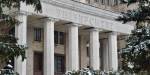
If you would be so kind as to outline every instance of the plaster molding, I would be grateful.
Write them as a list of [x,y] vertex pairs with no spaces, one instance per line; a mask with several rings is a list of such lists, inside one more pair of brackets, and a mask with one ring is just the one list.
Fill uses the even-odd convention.
[[93,31],[97,31],[100,32],[104,30],[99,28],[93,27],[89,28],[91,29],[86,29],[86,31],[91,31],[89,32]]
[[83,25],[75,23],[70,22],[70,23],[64,25],[69,26],[75,26],[79,27]]
[[109,35],[119,35],[119,33],[112,31],[107,34]]
[[115,13],[110,11],[99,9],[101,8],[97,8],[83,3],[77,2],[70,0],[65,1],[67,0],[43,0],[42,2],[50,4],[64,8],[65,8],[79,12],[85,13],[88,14],[95,16],[101,17],[113,20],[119,16],[120,16],[120,13],[116,13],[115,11]]
[[45,17],[40,20],[47,21],[51,21],[56,22],[60,20],[55,18],[49,17]]

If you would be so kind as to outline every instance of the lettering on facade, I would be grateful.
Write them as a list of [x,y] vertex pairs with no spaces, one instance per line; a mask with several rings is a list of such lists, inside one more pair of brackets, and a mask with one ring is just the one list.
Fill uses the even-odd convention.
[[82,23],[90,25],[88,24],[93,25],[94,25],[96,21],[95,22],[96,18],[87,16],[85,15],[74,12],[70,11],[65,11],[64,9],[58,8],[56,9],[57,13],[57,16],[62,18],[63,19],[72,20],[78,23],[80,23],[84,24]]
[[107,21],[108,20],[101,19],[97,17],[89,16],[84,13],[84,14],[72,11],[70,11],[60,8],[56,8],[56,13],[59,18],[63,19],[77,23],[86,25],[100,28],[108,30],[110,30],[119,31],[117,29],[119,28],[115,28],[112,26],[116,26],[114,27],[118,26],[121,27],[115,23]]

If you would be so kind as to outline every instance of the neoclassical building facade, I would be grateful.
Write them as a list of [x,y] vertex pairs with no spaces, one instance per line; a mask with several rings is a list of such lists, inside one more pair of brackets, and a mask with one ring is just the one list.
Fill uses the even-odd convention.
[[[116,9],[115,5],[120,2],[117,0],[41,0],[42,6],[42,13],[35,12],[33,6],[27,6],[23,3],[21,4],[20,11],[13,10],[11,12],[21,23],[15,27],[15,36],[19,39],[18,43],[23,45],[27,45],[28,49],[26,51],[26,60],[22,62],[20,58],[15,59],[14,64],[15,71],[22,75],[62,75],[65,71],[78,70],[84,68],[90,67],[95,70],[112,71],[117,71],[119,67],[118,66],[119,62],[118,57],[119,59],[118,51],[119,47],[123,44],[119,41],[119,37],[123,35],[129,35],[134,26],[130,24],[124,24],[114,20],[120,15],[117,11],[121,11]],[[105,4],[109,5],[107,8]]]

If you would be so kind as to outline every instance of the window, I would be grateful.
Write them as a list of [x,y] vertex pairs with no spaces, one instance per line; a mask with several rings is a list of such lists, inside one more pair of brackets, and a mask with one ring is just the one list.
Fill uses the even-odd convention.
[[55,59],[54,57],[55,61],[55,72],[58,73],[64,73],[65,71],[65,61],[64,56],[60,55],[55,55]]
[[58,31],[54,31],[54,38],[55,44],[58,44]]
[[40,42],[41,41],[42,33],[42,29],[40,28],[34,28],[34,41],[36,41]]
[[64,32],[55,31],[54,34],[55,44],[62,44],[63,46],[64,42]]
[[117,5],[119,2],[119,0],[112,0],[114,1],[110,0],[101,0],[101,4],[110,6],[110,5],[114,4],[112,5]]
[[90,57],[90,48],[89,47],[85,47],[87,48],[87,57]]
[[59,35],[60,43],[60,44],[64,44],[64,33],[62,32],[60,32],[60,37]]

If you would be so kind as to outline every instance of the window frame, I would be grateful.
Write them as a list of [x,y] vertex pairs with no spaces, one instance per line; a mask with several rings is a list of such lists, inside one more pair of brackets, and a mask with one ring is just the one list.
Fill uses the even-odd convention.
[[65,33],[63,32],[58,31],[54,31],[54,37],[56,46],[57,45],[64,45],[65,41]]
[[42,40],[42,28],[35,27],[33,30],[34,30],[33,35],[34,33],[33,39],[34,37],[34,41],[41,42]]
[[[54,64],[55,68],[55,69],[54,69],[57,74],[58,71],[58,73],[62,72],[60,73],[64,73],[66,69],[65,68],[65,55],[63,54],[56,54],[54,55],[55,57],[54,56],[55,62],[55,66]],[[61,64],[61,70],[62,71],[56,70],[56,66],[58,69],[58,64]],[[59,58],[61,61],[61,63],[60,62],[56,62]],[[57,63],[57,67],[56,65]],[[63,64],[64,64],[64,65],[63,66]]]

